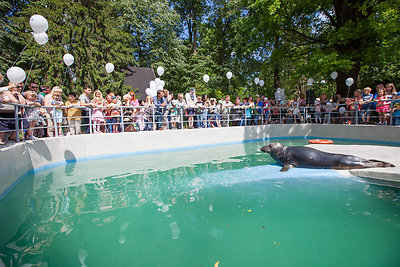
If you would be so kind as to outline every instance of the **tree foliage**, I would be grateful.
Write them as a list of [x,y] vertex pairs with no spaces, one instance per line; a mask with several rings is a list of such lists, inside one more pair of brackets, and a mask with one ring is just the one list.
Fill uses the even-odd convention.
[[[109,90],[122,94],[126,89],[123,85],[124,74],[123,69],[127,66],[151,67],[155,70],[159,65],[166,69],[163,79],[167,82],[165,87],[177,93],[186,91],[191,87],[196,87],[199,93],[207,93],[218,97],[224,94],[245,95],[258,93],[272,96],[277,87],[285,88],[289,96],[296,96],[308,89],[305,81],[311,77],[318,82],[312,88],[322,92],[330,91],[333,85],[330,75],[331,71],[339,71],[339,76],[336,80],[336,89],[344,95],[348,93],[344,82],[347,77],[353,77],[356,83],[351,89],[383,82],[400,82],[399,60],[400,0],[327,0],[309,1],[281,0],[211,0],[207,1],[165,0],[116,0],[112,1],[98,0],[66,0],[0,1],[0,24],[2,33],[0,39],[3,49],[0,53],[0,66],[3,73],[7,70],[25,46],[29,43],[17,64],[27,70],[32,69],[29,79],[50,86],[58,85],[70,90],[80,92],[85,84],[105,92]],[[49,43],[39,47],[31,38],[29,19],[32,14],[42,14],[49,22]],[[75,63],[68,69],[61,58],[66,52],[75,56]],[[104,66],[107,62],[113,62],[117,69],[107,76]],[[256,76],[265,81],[265,87],[256,86],[253,81]],[[211,80],[207,84],[202,81],[203,74],[208,74]],[[232,71],[234,75],[230,81],[226,77],[226,71]]]

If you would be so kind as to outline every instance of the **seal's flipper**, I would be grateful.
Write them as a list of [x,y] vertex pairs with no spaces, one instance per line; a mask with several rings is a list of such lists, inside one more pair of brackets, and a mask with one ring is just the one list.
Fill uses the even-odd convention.
[[296,167],[295,166],[291,164],[287,164],[285,165],[284,165],[280,171],[283,172],[285,172],[292,168]]

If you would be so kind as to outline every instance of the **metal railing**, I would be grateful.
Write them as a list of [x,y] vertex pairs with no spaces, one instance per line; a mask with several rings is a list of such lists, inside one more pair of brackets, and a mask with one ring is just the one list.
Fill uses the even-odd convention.
[[[370,123],[382,121],[373,110],[365,110],[357,103],[349,105],[343,104],[337,105],[333,104],[321,106],[290,107],[286,106],[254,107],[239,106],[225,107],[220,106],[206,107],[199,106],[191,109],[187,108],[144,106],[122,106],[89,108],[85,107],[73,107],[81,110],[81,116],[71,117],[66,116],[68,108],[49,106],[34,107],[25,105],[13,104],[14,110],[12,118],[3,117],[0,112],[0,119],[4,121],[11,120],[15,121],[15,129],[7,130],[1,132],[16,132],[16,142],[26,138],[23,132],[31,131],[33,136],[40,137],[55,137],[72,134],[73,129],[75,134],[113,133],[120,132],[149,131],[171,129],[229,127],[268,124],[292,124],[296,123],[341,124],[354,124],[367,123],[367,114]],[[391,125],[390,112],[385,119],[386,124]],[[35,116],[27,116],[31,113],[38,114]],[[31,111],[36,108],[37,113]],[[76,121],[81,123],[72,123]]]

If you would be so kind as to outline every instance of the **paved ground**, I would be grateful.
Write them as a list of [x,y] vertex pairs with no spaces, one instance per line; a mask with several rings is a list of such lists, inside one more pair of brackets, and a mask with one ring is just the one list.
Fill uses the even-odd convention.
[[373,168],[349,170],[348,172],[353,175],[358,177],[365,178],[374,183],[389,185],[393,186],[400,187],[400,147],[381,146],[361,145],[336,145],[308,145],[311,147],[324,151],[332,153],[336,153],[353,155],[361,157],[367,159],[373,159],[380,160],[392,163],[396,167],[392,168]]

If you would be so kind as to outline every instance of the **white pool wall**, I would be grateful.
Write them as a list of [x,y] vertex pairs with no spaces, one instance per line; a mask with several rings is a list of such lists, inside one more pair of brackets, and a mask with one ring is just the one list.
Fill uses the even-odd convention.
[[328,125],[306,124],[294,124],[290,125],[269,125],[204,129],[179,130],[109,134],[100,134],[47,138],[20,143],[5,147],[0,150],[1,163],[0,168],[0,196],[4,196],[18,181],[26,173],[64,164],[68,161],[78,161],[113,156],[119,156],[140,153],[147,153],[168,150],[183,149],[233,143],[254,140],[262,140],[272,138],[326,138],[359,142],[376,142],[391,145],[400,145],[400,127],[381,126]]

